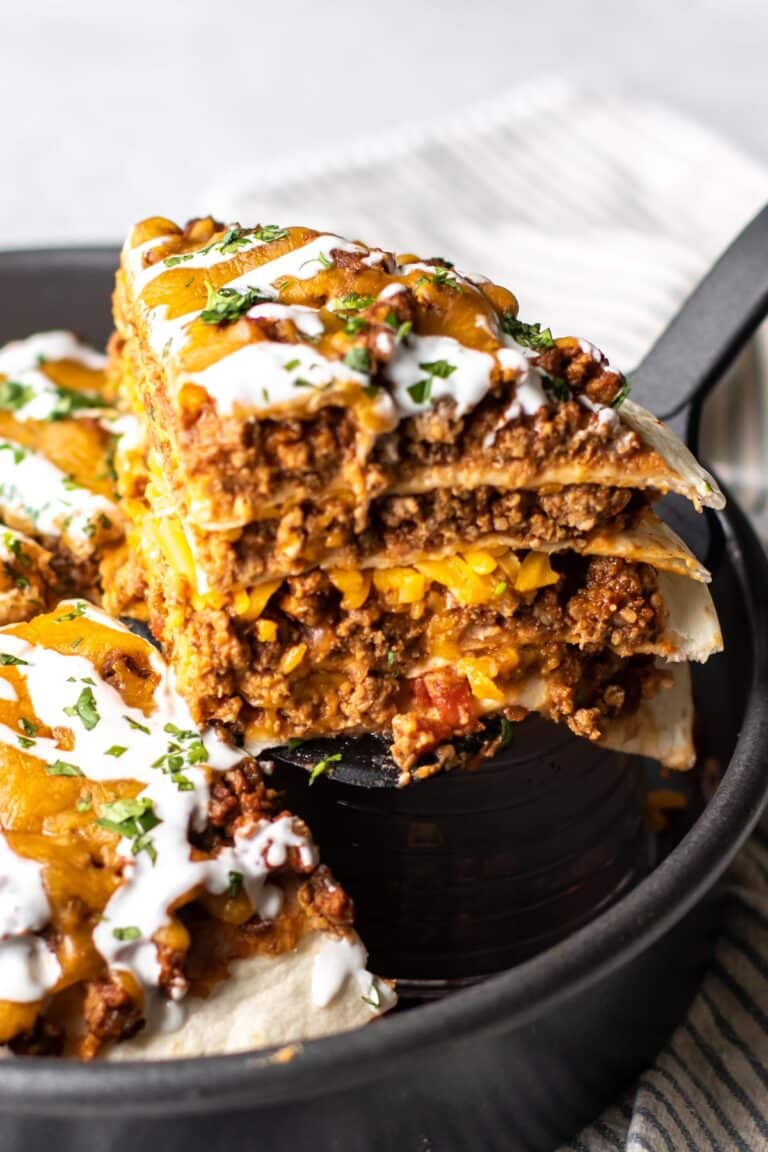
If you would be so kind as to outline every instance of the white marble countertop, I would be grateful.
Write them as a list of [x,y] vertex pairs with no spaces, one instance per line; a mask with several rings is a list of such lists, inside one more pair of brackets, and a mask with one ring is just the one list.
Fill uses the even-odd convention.
[[764,0],[690,0],[675,6],[664,0],[540,0],[534,5],[397,0],[374,6],[351,0],[322,4],[287,0],[273,6],[224,0],[131,0],[131,4],[86,0],[39,0],[3,5],[0,41],[0,246],[117,239],[131,221],[147,214],[188,215],[205,209],[204,190],[223,181],[231,169],[275,159],[308,147],[335,146],[347,138],[433,118],[544,75],[560,75],[612,91],[657,96],[708,123],[739,145],[768,159],[768,83],[764,49],[768,41],[768,6]]

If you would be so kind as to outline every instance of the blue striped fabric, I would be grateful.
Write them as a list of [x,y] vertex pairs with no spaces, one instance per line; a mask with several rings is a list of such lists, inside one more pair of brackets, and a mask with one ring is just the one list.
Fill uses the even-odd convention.
[[[518,291],[523,319],[543,321],[557,332],[587,336],[603,348],[616,366],[631,369],[723,246],[768,199],[768,172],[721,140],[669,110],[644,102],[578,93],[555,81],[500,98],[453,118],[352,144],[347,148],[291,158],[266,169],[239,171],[201,197],[201,209],[216,211],[222,218],[311,224],[404,251],[449,257],[467,270],[483,272]],[[768,1149],[768,837],[760,831],[741,855],[727,882],[727,915],[715,959],[687,1018],[633,1089],[562,1152],[760,1152]],[[762,333],[707,403],[702,453],[732,487],[768,538],[765,465],[768,425],[764,365],[768,349],[768,334]]]

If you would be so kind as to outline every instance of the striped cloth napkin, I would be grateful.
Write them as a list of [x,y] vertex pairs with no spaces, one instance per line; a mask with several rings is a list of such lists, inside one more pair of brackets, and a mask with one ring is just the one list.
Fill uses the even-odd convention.
[[[557,333],[585,335],[604,349],[615,367],[630,370],[724,246],[768,199],[768,170],[700,126],[651,102],[578,92],[555,79],[484,103],[449,119],[372,136],[343,148],[305,154],[232,173],[200,200],[223,219],[302,222],[394,249],[448,257],[463,269],[487,274],[517,291],[522,319],[543,322]],[[768,1151],[768,837],[760,831],[740,856],[727,880],[727,912],[716,956],[687,1017],[657,1059],[627,1095],[569,1145],[566,1152],[733,1152]],[[768,333],[765,327],[706,404],[701,453],[736,493],[768,539],[765,456],[768,439],[768,403],[765,398]]]

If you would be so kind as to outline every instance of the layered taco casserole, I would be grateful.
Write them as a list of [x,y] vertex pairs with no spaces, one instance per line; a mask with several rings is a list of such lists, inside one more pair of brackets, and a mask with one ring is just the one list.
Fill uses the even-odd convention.
[[[659,495],[677,492],[700,508],[723,506],[716,484],[671,432],[631,400],[628,383],[593,345],[520,319],[513,293],[441,259],[394,253],[305,228],[151,218],[134,227],[124,246],[114,296],[115,331],[106,358],[63,331],[28,337],[0,348],[0,1038],[8,1052],[122,1059],[238,1050],[328,1033],[374,1019],[396,999],[390,983],[368,972],[350,900],[319,858],[309,830],[270,787],[270,748],[312,738],[375,734],[387,748],[404,784],[498,750],[530,711],[568,728],[578,737],[685,769],[695,762],[689,661],[703,661],[723,646],[704,567],[653,510]],[[147,621],[159,648],[127,629],[119,618]]]

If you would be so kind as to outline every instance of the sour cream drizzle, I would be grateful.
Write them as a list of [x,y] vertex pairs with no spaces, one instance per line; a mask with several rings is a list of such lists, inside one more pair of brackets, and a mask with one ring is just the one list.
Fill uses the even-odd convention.
[[328,936],[314,960],[312,982],[312,1002],[319,1007],[325,1007],[337,996],[350,978],[355,981],[362,997],[373,1011],[389,1007],[394,1001],[394,994],[388,984],[377,980],[366,968],[367,952],[359,938],[335,937]]
[[[15,391],[12,404],[3,405],[12,409],[15,419],[21,421],[35,420],[42,421],[53,419],[62,409],[62,398],[67,393],[47,377],[42,369],[46,362],[72,361],[92,370],[103,370],[107,359],[100,353],[79,341],[72,333],[64,331],[51,331],[13,342],[0,349],[0,374]],[[104,414],[97,394],[93,394],[93,408],[79,407],[65,413],[75,418]],[[78,392],[79,396],[88,398],[88,393]]]
[[[280,888],[269,882],[269,874],[285,865],[289,849],[297,850],[305,867],[317,864],[316,848],[289,814],[255,821],[237,830],[233,842],[212,859],[191,860],[188,829],[205,827],[210,790],[208,769],[224,771],[238,763],[246,753],[220,741],[210,729],[197,733],[187,707],[175,688],[172,673],[148,643],[146,652],[157,678],[152,715],[127,705],[120,693],[99,675],[91,661],[74,653],[65,655],[0,629],[0,652],[24,662],[13,667],[24,680],[37,718],[51,729],[65,727],[72,731],[73,747],[64,753],[53,738],[35,737],[25,753],[47,764],[63,759],[92,781],[134,780],[145,785],[136,799],[148,802],[159,823],[151,830],[152,850],[133,854],[131,840],[122,838],[118,850],[124,861],[123,881],[113,894],[94,933],[94,943],[110,968],[129,970],[147,991],[159,985],[160,971],[153,935],[170,920],[168,908],[198,886],[217,894],[228,890],[233,873],[239,874],[255,912],[267,920],[279,914],[283,900]],[[55,957],[35,933],[50,920],[50,909],[37,863],[16,856],[4,840],[0,841],[0,988],[7,999],[37,999],[55,984],[60,971]],[[354,966],[349,958],[344,972],[325,979],[322,1006],[330,1002],[346,980],[346,972],[365,968],[365,950],[353,942]],[[78,600],[60,604],[61,615],[72,611],[120,633],[126,629],[97,609]],[[171,744],[182,750],[184,785],[153,765],[168,755]],[[91,715],[98,719],[90,728],[70,711],[85,688],[92,694]],[[18,748],[18,733],[0,723],[0,741]],[[186,985],[170,989],[173,1000],[184,998]],[[186,763],[186,751],[196,746],[197,753]]]
[[0,375],[11,377],[30,368],[39,366],[40,360],[56,362],[70,360],[95,370],[103,370],[106,365],[106,356],[78,340],[73,333],[62,330],[52,330],[47,332],[36,334],[24,339],[11,342],[0,348]]
[[329,390],[336,382],[356,383],[363,388],[371,382],[368,376],[349,368],[341,361],[327,358],[309,345],[264,341],[243,346],[200,372],[191,374],[187,378],[203,387],[216,402],[219,411],[227,413],[237,406],[252,408],[273,408],[292,403],[312,393]]
[[[453,399],[459,417],[481,402],[498,376],[515,381],[515,393],[495,429],[486,438],[490,444],[500,428],[524,415],[531,416],[552,402],[544,386],[545,374],[536,367],[537,350],[519,345],[481,310],[475,323],[503,345],[491,353],[468,347],[450,336],[407,333],[396,342],[396,332],[378,334],[374,348],[384,362],[380,372],[392,390],[381,389],[377,404],[384,427],[424,411],[443,398]],[[311,345],[264,341],[238,348],[187,379],[205,388],[223,414],[239,406],[256,412],[296,405],[303,407],[309,391],[331,392],[350,382],[367,388],[372,378],[350,368],[341,360],[321,356]],[[280,303],[278,282],[287,277],[305,280],[325,270],[334,250],[359,254],[363,264],[373,267],[386,263],[389,275],[410,277],[416,272],[431,280],[442,274],[450,291],[473,292],[486,278],[418,260],[397,265],[387,253],[344,240],[335,234],[325,234],[225,281],[225,287],[240,292],[255,290],[266,299],[247,312],[252,318],[289,319],[309,342],[318,339],[326,330],[317,308]],[[187,327],[200,315],[195,311],[169,320],[165,305],[148,311],[148,339],[156,354],[166,356],[180,351]],[[164,235],[125,251],[136,294],[169,266],[164,259],[144,269],[145,252],[172,239]],[[206,250],[170,259],[190,268],[212,267],[232,260],[233,253],[221,253],[221,240]],[[412,278],[406,283],[394,280],[378,292],[377,300],[387,300],[414,284]],[[599,351],[583,340],[580,346],[602,364],[607,362]],[[242,251],[262,245],[253,239]],[[608,418],[600,417],[601,424],[608,425]]]
[[383,368],[384,377],[393,384],[393,397],[398,415],[402,418],[425,410],[442,397],[451,397],[457,404],[457,416],[463,415],[481,400],[490,387],[494,360],[490,354],[466,347],[453,338],[445,336],[411,336],[398,346],[392,358]]
[[41,455],[10,440],[0,438],[0,515],[18,520],[33,534],[65,538],[76,548],[86,546],[100,531],[107,530],[120,521],[120,513],[114,504],[105,497],[76,484],[60,469]]
[[44,940],[33,934],[46,926],[50,919],[50,907],[42,879],[42,867],[38,862],[18,855],[12,851],[5,837],[0,833],[0,988],[3,999],[24,1003],[37,1001],[57,982],[61,974],[59,962]]

